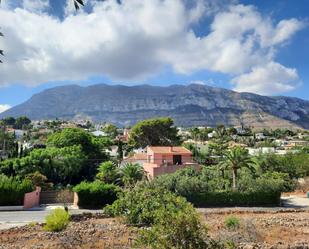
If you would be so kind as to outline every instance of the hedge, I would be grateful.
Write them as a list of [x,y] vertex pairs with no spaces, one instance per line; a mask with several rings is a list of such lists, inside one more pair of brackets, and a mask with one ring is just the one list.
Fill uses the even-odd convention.
[[92,182],[82,182],[74,187],[72,190],[78,194],[78,206],[84,208],[101,208],[107,205],[108,204],[112,204],[117,198],[118,193],[120,190],[120,188],[112,184],[106,184],[100,181],[96,181]]
[[32,192],[34,189],[34,187],[31,181],[26,179],[24,180],[20,180],[16,178],[12,177],[8,177],[4,175],[0,175],[0,206],[8,206],[19,205],[23,205],[24,195],[24,194],[28,192]]
[[276,191],[269,191],[249,192],[229,191],[224,192],[217,192],[197,193],[186,197],[188,201],[192,203],[195,207],[222,207],[243,206],[247,207],[254,206],[280,206],[280,201],[281,193]]

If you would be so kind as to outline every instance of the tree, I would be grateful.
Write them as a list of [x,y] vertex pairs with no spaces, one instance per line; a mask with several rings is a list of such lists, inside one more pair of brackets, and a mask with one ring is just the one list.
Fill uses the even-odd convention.
[[121,179],[125,186],[134,186],[137,182],[142,180],[144,178],[145,174],[143,167],[139,164],[135,163],[129,163],[122,167],[121,170]]
[[22,129],[29,125],[30,123],[31,125],[31,121],[28,117],[24,116],[20,116],[22,117],[17,118],[15,122],[14,128],[17,129]]
[[231,127],[227,129],[227,134],[231,136],[233,135],[237,135],[237,129],[233,127]]
[[199,128],[195,127],[190,129],[191,137],[195,142],[199,140],[200,135],[200,131]]
[[16,120],[15,119],[14,117],[7,117],[3,119],[2,120],[3,125],[7,126],[11,126],[15,125]]
[[81,175],[87,179],[92,180],[96,173],[98,165],[102,162],[108,160],[108,156],[105,152],[105,148],[109,147],[110,140],[102,138],[96,138],[83,130],[78,128],[68,128],[52,134],[47,138],[47,145],[50,147],[63,148],[73,146],[81,146],[82,152],[86,155],[87,159],[84,164],[81,173]]
[[171,118],[166,117],[164,118],[157,118],[145,120],[138,123],[133,127],[130,133],[129,144],[136,148],[142,147],[143,148],[147,146],[166,146],[177,145],[180,143],[180,139],[177,133],[177,128],[173,126],[174,122]]
[[53,185],[52,183],[48,183],[47,180],[48,180],[46,176],[42,174],[38,171],[36,171],[36,172],[28,174],[26,177],[26,179],[28,179],[32,182],[33,186],[39,186],[43,189],[41,190],[46,190],[51,189]]
[[0,159],[3,157],[10,157],[8,158],[16,157],[18,154],[18,145],[15,141],[15,136],[13,133],[9,133],[5,131],[5,130],[4,126],[1,130],[0,128],[0,151],[1,149]]
[[77,183],[80,177],[80,173],[86,159],[85,155],[81,149],[81,147],[76,145],[70,147],[58,148],[52,147],[44,149],[36,149],[30,152],[29,156],[24,157],[19,159],[6,160],[0,164],[0,171],[4,173],[9,173],[14,176],[24,177],[28,175],[37,171],[44,175],[51,181],[55,183],[60,183],[64,184],[71,183]]
[[119,182],[120,175],[119,174],[119,170],[114,162],[110,161],[106,161],[99,165],[98,172],[96,176],[97,179],[104,182],[105,183],[109,184],[113,184],[117,182]]
[[251,169],[249,170],[254,171],[253,162],[247,150],[240,147],[236,147],[225,153],[225,157],[224,161],[220,162],[220,166],[224,168],[229,168],[232,170],[233,184],[233,190],[237,190],[237,173],[238,169],[243,168],[245,167]]
[[104,126],[102,130],[111,138],[114,139],[117,135],[118,134],[117,127],[115,125],[111,124],[108,124]]
[[[89,158],[94,159],[105,159],[107,158],[101,154],[103,149],[111,145],[110,140],[106,139],[102,139],[93,137],[82,129],[76,128],[67,128],[60,131],[52,134],[48,136],[47,141],[47,145],[50,146],[60,148],[68,147],[77,145],[81,146],[83,151]],[[105,158],[100,157],[102,156]]]
[[80,145],[82,148],[84,152],[89,152],[92,150],[92,146],[91,137],[88,133],[81,129],[77,128],[66,128],[61,131],[51,134],[47,139],[47,145],[59,148],[67,147],[76,145]]
[[224,125],[218,125],[215,130],[216,134],[216,138],[220,139],[224,139],[227,135],[227,131]]
[[199,138],[200,136],[200,140],[204,143],[207,139],[208,141],[208,135],[211,131],[212,133],[212,129],[206,128],[202,128],[200,131]]

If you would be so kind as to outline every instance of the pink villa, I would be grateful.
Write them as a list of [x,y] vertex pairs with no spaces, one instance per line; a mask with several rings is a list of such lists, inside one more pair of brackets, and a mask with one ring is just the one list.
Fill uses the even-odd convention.
[[198,170],[200,169],[200,166],[196,163],[193,160],[191,151],[183,147],[163,146],[158,147],[152,146],[147,146],[147,155],[146,160],[143,164],[144,169],[151,178],[164,174],[173,173],[179,169],[182,169],[188,167],[193,167]]

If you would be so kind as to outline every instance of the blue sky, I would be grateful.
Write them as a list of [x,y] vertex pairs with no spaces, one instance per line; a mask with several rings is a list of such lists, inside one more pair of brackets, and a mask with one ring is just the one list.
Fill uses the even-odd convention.
[[242,0],[238,1],[220,0],[168,0],[164,1],[126,0],[121,7],[113,0],[102,3],[88,0],[86,9],[76,13],[71,3],[64,0],[25,0],[18,2],[11,0],[4,0],[0,13],[1,31],[7,36],[0,40],[0,48],[4,49],[6,54],[0,67],[0,109],[22,103],[34,94],[50,87],[67,84],[89,85],[100,83],[135,85],[140,84],[167,85],[196,83],[261,94],[293,96],[309,100],[309,7],[308,0]]

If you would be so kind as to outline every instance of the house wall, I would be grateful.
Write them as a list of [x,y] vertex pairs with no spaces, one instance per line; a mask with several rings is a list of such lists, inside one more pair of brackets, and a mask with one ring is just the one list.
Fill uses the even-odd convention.
[[160,175],[166,174],[170,174],[175,172],[180,169],[183,169],[187,167],[193,167],[194,169],[199,171],[201,168],[201,166],[197,164],[193,163],[189,163],[181,165],[160,166],[159,166],[156,164],[148,163],[144,163],[144,166],[143,164],[144,169],[147,173],[150,178],[152,178],[156,177]]
[[[163,153],[154,153],[148,152],[147,155],[147,162],[150,163],[161,165],[163,165],[164,160],[167,163],[173,164],[173,156],[177,154],[175,154],[169,153],[171,154]],[[182,157],[182,162],[183,164],[187,163],[191,163],[193,162],[192,155],[188,153],[189,154],[182,154],[180,153],[176,155],[181,155]]]

